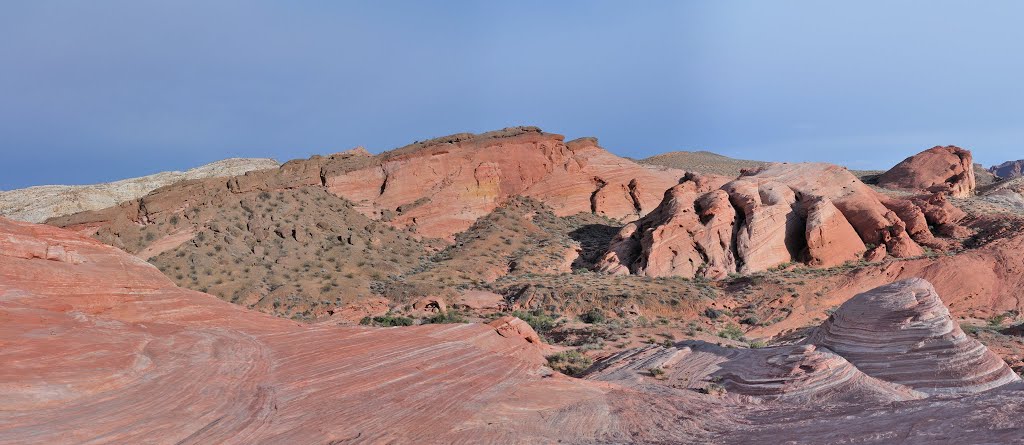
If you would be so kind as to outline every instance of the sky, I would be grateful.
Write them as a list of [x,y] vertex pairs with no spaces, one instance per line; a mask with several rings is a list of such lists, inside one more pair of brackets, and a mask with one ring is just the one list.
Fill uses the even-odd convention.
[[0,190],[44,184],[87,184],[193,167],[227,157],[271,157],[282,161],[364,146],[375,153],[441,135],[531,124],[573,138],[592,135],[617,155],[639,158],[674,150],[707,150],[739,158],[787,161],[827,161],[859,169],[884,169],[917,152],[935,145],[955,144],[973,150],[976,161],[988,165],[1024,156],[1024,2],[885,1],[839,2],[803,1],[565,1],[467,2],[191,0],[0,1]]

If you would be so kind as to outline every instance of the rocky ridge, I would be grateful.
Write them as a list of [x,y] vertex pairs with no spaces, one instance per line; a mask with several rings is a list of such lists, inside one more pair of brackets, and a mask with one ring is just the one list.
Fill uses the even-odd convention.
[[145,195],[155,189],[184,180],[233,176],[256,170],[277,168],[280,164],[273,159],[259,158],[230,158],[208,164],[181,172],[173,171],[105,183],[89,185],[47,185],[7,191],[0,191],[0,216],[28,222],[42,222],[50,218],[68,215],[85,211],[104,209]]

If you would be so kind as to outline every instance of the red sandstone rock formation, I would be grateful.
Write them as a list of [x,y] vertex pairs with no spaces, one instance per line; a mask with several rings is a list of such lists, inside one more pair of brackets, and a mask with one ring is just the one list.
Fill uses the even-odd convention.
[[720,279],[730,273],[748,273],[761,271],[790,262],[804,262],[812,266],[827,267],[862,258],[870,243],[873,247],[867,258],[881,259],[887,254],[897,257],[910,257],[924,254],[921,245],[939,249],[947,247],[948,242],[934,237],[928,223],[936,224],[945,236],[963,236],[965,230],[956,224],[964,215],[940,196],[914,201],[890,197],[874,191],[842,167],[826,164],[790,164],[776,163],[752,172],[722,185],[723,177],[687,175],[682,183],[668,190],[661,205],[647,216],[625,226],[612,242],[597,268],[610,273],[633,273],[649,276],[701,276]]
[[858,295],[846,302],[805,341],[826,347],[844,357],[865,373],[882,380],[907,386],[929,394],[952,394],[982,391],[1021,380],[998,356],[976,340],[966,335],[954,321],[932,285],[923,279],[914,278],[896,282]]
[[877,183],[881,186],[887,188],[916,191],[939,192],[948,192],[954,197],[966,197],[974,194],[976,186],[971,151],[954,146],[937,146],[907,158],[880,176]]
[[396,226],[413,228],[423,236],[446,237],[466,229],[477,219],[512,197],[527,196],[540,200],[554,209],[557,215],[591,212],[628,220],[644,215],[656,206],[664,190],[677,182],[684,172],[667,168],[642,166],[609,153],[597,145],[596,139],[586,138],[565,142],[562,136],[543,132],[535,127],[519,127],[478,135],[460,134],[412,145],[383,154],[375,165],[337,175],[326,175],[324,181],[329,191],[353,201],[367,215],[389,218]]
[[[0,443],[503,443],[747,443],[836,442],[852,438],[861,443],[890,443],[895,436],[911,443],[934,443],[937,437],[959,443],[1007,443],[1017,439],[1024,389],[1010,384],[971,397],[916,400],[917,392],[887,385],[850,368],[850,362],[894,351],[855,350],[845,361],[820,347],[792,346],[754,350],[705,346],[649,347],[623,353],[588,380],[570,379],[544,369],[532,331],[515,317],[497,321],[495,327],[476,324],[430,325],[396,328],[343,327],[302,324],[249,311],[207,295],[175,287],[154,268],[139,259],[69,230],[0,220],[0,394]],[[918,341],[956,351],[951,358],[984,357],[968,345],[936,333],[933,315],[943,311],[930,304],[930,310],[913,312],[907,329],[892,330],[896,346]],[[913,373],[948,383],[957,378],[978,390],[976,374],[948,373],[948,363],[937,363],[911,347],[908,359],[918,366]],[[701,394],[716,379],[731,392]],[[650,369],[668,370],[659,380]]]
[[386,220],[396,227],[409,228],[426,237],[449,238],[510,199],[519,196],[533,197],[548,205],[559,215],[591,212],[619,219],[632,220],[644,215],[656,207],[665,189],[677,183],[684,172],[666,167],[641,165],[612,154],[597,145],[596,139],[586,138],[565,142],[563,136],[544,132],[534,127],[517,127],[481,134],[457,134],[414,144],[374,156],[363,150],[356,149],[328,156],[289,161],[277,169],[252,172],[226,180],[187,181],[159,189],[140,199],[113,208],[52,220],[55,225],[92,229],[125,221],[142,224],[183,212],[214,195],[227,195],[321,186],[333,194],[353,201],[359,211],[372,218]]

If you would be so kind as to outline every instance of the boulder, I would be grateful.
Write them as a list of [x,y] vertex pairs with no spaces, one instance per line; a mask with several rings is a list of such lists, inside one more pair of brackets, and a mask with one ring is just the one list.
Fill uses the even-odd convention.
[[936,146],[906,159],[881,175],[878,179],[878,185],[886,188],[925,192],[947,192],[954,197],[967,197],[975,194],[976,184],[971,151],[955,146]]
[[538,345],[542,344],[540,337],[530,325],[524,321],[514,316],[503,316],[487,324],[494,328],[497,333],[503,337],[510,338],[520,338],[530,343]]

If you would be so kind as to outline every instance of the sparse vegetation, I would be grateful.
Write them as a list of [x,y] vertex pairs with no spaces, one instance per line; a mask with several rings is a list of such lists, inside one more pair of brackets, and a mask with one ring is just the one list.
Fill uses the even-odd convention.
[[557,353],[547,357],[549,367],[564,374],[571,376],[579,376],[593,364],[593,360],[576,350],[570,350]]

